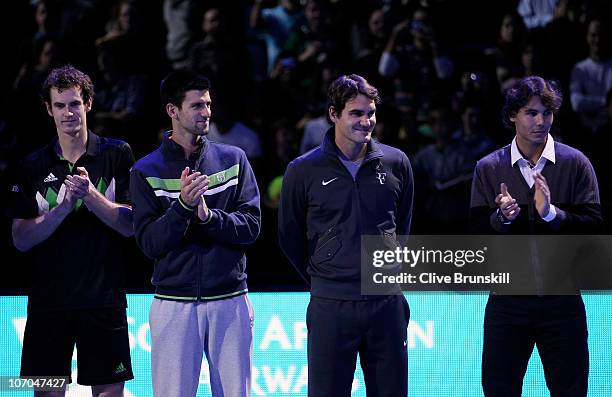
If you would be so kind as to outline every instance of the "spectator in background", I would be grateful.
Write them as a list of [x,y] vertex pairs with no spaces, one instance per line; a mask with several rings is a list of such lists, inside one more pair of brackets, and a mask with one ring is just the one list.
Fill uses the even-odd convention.
[[[404,150],[411,158],[424,146],[435,141],[428,122],[428,109],[423,105],[431,101],[429,84],[419,92],[420,74],[397,73],[382,77],[378,70],[380,58],[396,22],[422,8],[417,19],[428,14],[426,23],[434,26],[437,41],[452,47],[452,62],[466,74],[453,73],[449,79],[441,80],[436,76],[434,86],[450,86],[449,95],[457,91],[453,111],[459,113],[463,108],[464,98],[480,96],[485,128],[499,144],[508,140],[508,132],[498,127],[501,96],[492,64],[482,62],[482,48],[494,44],[489,60],[495,64],[502,79],[524,75],[521,59],[526,35],[522,18],[517,15],[506,17],[502,27],[498,19],[478,17],[469,5],[449,0],[419,1],[382,0],[361,2],[359,7],[352,1],[326,1],[333,21],[331,39],[336,47],[331,60],[332,77],[349,68],[365,76],[378,88],[384,103],[376,111],[383,116],[373,133],[375,138]],[[317,69],[305,68],[300,72],[295,52],[282,52],[286,40],[294,30],[279,36],[281,55],[276,63],[266,64],[266,48],[260,36],[269,35],[268,13],[293,9],[296,13],[288,13],[288,18],[305,20],[302,0],[263,0],[259,3],[257,28],[254,33],[248,28],[255,0],[222,2],[216,1],[193,1],[195,11],[187,17],[193,39],[203,39],[193,46],[187,45],[188,54],[199,54],[187,60],[188,65],[213,76],[213,84],[225,93],[224,84],[243,85],[243,79],[251,79],[251,66],[257,78],[249,95],[241,88],[234,118],[263,135],[264,157],[275,152],[272,124],[285,117],[295,131],[294,141],[303,140],[303,151],[321,142],[319,138],[328,125],[326,117],[320,109],[320,91],[330,84],[324,77],[326,65],[317,64]],[[68,30],[79,32],[84,28],[87,56],[81,57],[80,50],[69,46],[70,57],[88,58],[82,68],[91,71],[101,92],[108,89],[96,68],[95,38],[103,41],[116,35],[127,42],[127,57],[118,60],[129,66],[130,74],[149,76],[147,93],[157,89],[157,81],[171,69],[165,57],[166,32],[162,5],[181,7],[185,2],[181,0],[151,2],[146,0],[34,0],[14,3],[20,9],[4,13],[8,19],[20,20],[16,28],[8,27],[5,36],[5,53],[13,53],[19,43],[26,42],[18,57],[8,57],[3,64],[7,71],[2,92],[7,97],[5,117],[9,130],[16,133],[18,151],[28,152],[49,140],[48,117],[38,100],[34,87],[44,73],[35,72],[37,60],[31,58],[34,36],[41,38],[36,47],[45,46],[43,53],[60,57],[68,42],[61,35]],[[610,1],[558,0],[556,8],[557,15],[544,29],[545,41],[534,42],[542,52],[543,74],[559,78],[568,93],[571,70],[577,62],[587,57],[585,15],[603,17],[611,14],[599,10]],[[152,132],[161,132],[168,118],[155,101],[155,95],[145,95],[145,124],[129,130],[129,140],[135,153],[149,152],[158,138]],[[590,137],[566,121],[579,125],[579,118],[572,109],[569,94],[554,126],[563,126],[564,140],[586,150],[592,139],[575,139],[574,135]],[[63,21],[79,21],[78,14],[89,13],[79,3],[92,5],[101,23],[65,27]],[[477,5],[485,15],[500,15],[499,10],[515,10],[519,0],[514,0],[508,9],[495,2],[480,1]],[[397,37],[402,47],[414,43],[409,22],[404,32]],[[25,75],[19,77],[18,90],[10,90],[26,57],[29,66]],[[92,127],[104,101],[100,98],[90,113],[89,122]],[[33,134],[25,134],[20,131],[23,120],[27,120]],[[252,62],[243,61],[245,39]],[[70,8],[77,5],[72,16],[66,17],[65,8]],[[120,130],[107,127],[106,132],[115,136]],[[215,72],[234,77],[215,77]],[[301,88],[306,81],[309,90]],[[50,38],[56,46],[46,43]]]
[[127,62],[129,58],[129,49],[126,45],[127,41],[123,40],[120,35],[113,38],[108,38],[98,43],[98,66],[101,76],[96,81],[96,106],[93,113],[93,123],[94,131],[99,134],[119,137],[131,143],[139,155],[145,154],[142,150],[147,149],[142,145],[152,143],[138,132],[142,132],[145,111],[147,85],[145,77],[131,72],[130,66]]
[[507,76],[505,80],[501,84],[501,92],[504,92],[523,78],[541,73],[541,56],[539,48],[535,42],[527,41],[522,45],[520,60],[520,68],[514,71],[515,74]]
[[385,79],[379,74],[378,65],[388,40],[387,16],[382,8],[376,8],[370,14],[368,18],[367,29],[362,28],[364,24],[357,21],[354,23],[351,37],[353,50],[353,62],[356,74],[367,76],[372,83],[380,88],[384,92],[391,92],[389,79]]
[[230,33],[226,31],[226,24],[223,16],[218,8],[211,8],[203,13],[201,28],[205,37],[193,45],[190,50],[189,60],[190,68],[195,71],[204,75],[210,75],[213,81],[216,81],[216,75],[222,67],[220,65],[228,66],[229,61],[234,54],[234,50],[233,46],[227,47],[232,41],[227,39]]
[[422,122],[426,120],[432,97],[438,94],[445,88],[443,83],[448,83],[452,77],[454,65],[450,57],[444,54],[437,41],[432,26],[429,24],[427,10],[418,8],[413,14],[412,19],[403,21],[395,26],[380,59],[379,72],[384,77],[395,78],[396,91],[399,87],[413,97],[412,103],[416,108],[417,121]]
[[585,21],[585,17],[584,0],[559,0],[555,9],[555,14],[553,18],[544,28],[544,38],[541,46],[543,66],[546,75],[560,82],[564,92],[569,92],[569,82],[572,69],[576,63],[588,55],[588,48],[584,39],[586,30]]
[[57,4],[47,0],[39,0],[34,3],[34,19],[36,26],[36,30],[30,40],[31,41],[25,45],[29,48],[26,51],[38,52],[46,40],[50,39],[57,38],[59,34],[60,21],[58,8]]
[[474,161],[482,157],[486,154],[492,151],[495,147],[495,143],[487,133],[480,104],[467,102],[463,105],[460,111],[461,119],[461,127],[453,133],[453,138],[461,140],[469,150],[471,156]]
[[131,28],[130,26],[133,12],[132,5],[133,0],[121,0],[118,4],[114,6],[112,12],[113,14],[111,18],[106,24],[106,34],[96,40],[96,45],[98,46],[103,42],[107,40],[116,38],[116,37],[128,34]]
[[[287,166],[298,154],[298,140],[297,142],[298,133],[293,125],[286,120],[280,120],[271,126],[272,136],[273,140],[270,149],[271,155],[266,160],[266,165],[264,170],[265,176],[263,179],[265,188],[264,203],[269,209],[277,209],[279,204],[283,175]],[[277,225],[273,225],[275,229]]]
[[273,68],[276,64],[279,54],[284,47],[287,39],[297,28],[304,20],[304,14],[299,0],[278,0],[278,6],[271,8],[263,8],[264,0],[255,0],[250,15],[249,23],[252,30],[262,32],[266,45],[268,73],[272,73]]
[[600,185],[600,191],[603,201],[604,197],[609,203],[611,198],[608,193],[612,188],[610,181],[611,172],[610,161],[609,148],[612,143],[612,89],[606,94],[605,117],[605,122],[594,131],[584,135],[589,139],[584,139],[580,141],[581,145],[581,149],[592,161],[595,167]]
[[[387,42],[386,16],[382,8],[375,8],[370,14],[368,18],[367,29],[363,29],[362,24],[355,24],[351,33],[353,58],[358,59],[365,57],[374,51],[378,51],[382,52]],[[377,63],[380,58],[380,54],[376,59]]]
[[277,60],[274,68],[268,79],[264,81],[260,94],[261,100],[255,105],[269,104],[273,103],[275,106],[261,106],[259,113],[263,119],[262,122],[265,125],[270,125],[276,121],[285,118],[295,122],[302,118],[310,102],[310,95],[304,95],[304,90],[299,90],[299,81],[297,77],[295,60],[289,54],[281,53],[281,56]]
[[255,171],[257,171],[257,161],[263,156],[261,141],[259,134],[236,119],[236,112],[237,108],[236,101],[233,97],[233,93],[220,93],[214,96],[214,108],[215,118],[210,124],[210,128],[208,134],[208,139],[217,142],[236,146],[242,149],[246,154]]
[[[293,122],[285,119],[279,119],[269,127],[265,136],[265,156],[262,160],[262,165],[257,175],[257,179],[262,193],[262,218],[266,220],[262,225],[262,231],[258,242],[264,243],[257,247],[260,251],[251,252],[259,258],[266,257],[267,265],[259,268],[257,272],[249,273],[249,280],[253,274],[258,279],[258,285],[267,287],[273,290],[278,290],[289,283],[301,284],[299,277],[287,264],[282,251],[278,249],[277,226],[278,209],[283,181],[283,175],[288,163],[298,156],[299,135]],[[297,290],[293,286],[291,290]]]
[[523,68],[523,77],[532,76],[541,73],[541,52],[538,46],[534,43],[527,43],[523,48],[522,54],[521,61]]
[[68,0],[56,1],[47,1],[48,11],[48,18],[57,19],[57,25],[56,35],[53,36],[61,47],[62,58],[66,61],[78,65],[85,70],[95,70],[95,59],[96,57],[94,43],[104,22],[103,17],[106,13],[100,12],[105,6],[99,2],[76,0]]
[[467,230],[467,215],[469,208],[469,188],[475,161],[468,146],[463,139],[453,139],[453,132],[456,128],[456,122],[453,118],[453,114],[444,106],[436,106],[429,111],[429,124],[434,135],[436,142],[426,146],[419,150],[414,158],[415,192],[415,209],[414,228],[421,233],[435,233],[442,230],[446,233],[462,232]]
[[[9,125],[14,122],[19,126],[26,117],[33,134],[17,134],[18,145],[22,149],[22,154],[26,154],[46,143],[53,135],[49,128],[48,115],[44,106],[40,106],[39,90],[50,71],[52,67],[58,66],[62,60],[59,36],[60,20],[60,8],[57,2],[46,0],[29,2],[28,8],[30,20],[24,21],[24,25],[33,25],[34,31],[29,33],[19,42],[16,64],[18,68],[17,74],[12,76],[9,85],[5,86],[7,93],[11,93],[11,101],[20,104],[6,114],[6,120]],[[7,37],[8,40],[16,40],[16,37]],[[10,14],[8,18],[14,18]]]
[[[605,153],[610,146],[610,143],[612,143],[612,89],[607,92],[606,97],[606,103],[605,107],[606,115],[606,120],[604,124],[597,129],[594,135],[597,138],[594,144],[600,152]],[[607,160],[611,157],[605,156]],[[600,160],[604,160],[603,158]]]
[[46,38],[40,42],[41,46],[35,54],[33,54],[32,60],[23,64],[13,85],[14,90],[22,93],[26,91],[30,93],[37,93],[40,87],[53,67],[57,66],[59,62],[58,46],[56,41],[50,38]]
[[204,35],[203,39],[197,42],[190,48],[189,63],[191,70],[207,76],[215,83],[220,92],[234,92],[238,89],[245,94],[250,91],[252,71],[250,60],[245,48],[238,42],[234,34],[229,30],[224,16],[218,8],[210,8],[203,14],[201,27]]
[[[106,33],[95,40],[96,57],[100,47],[105,41],[122,41],[121,47],[129,49],[121,54],[124,58],[120,62],[128,66],[131,73],[145,75],[152,86],[148,88],[157,91],[157,84],[152,82],[157,81],[157,76],[166,72],[171,67],[167,58],[165,45],[168,39],[166,29],[159,29],[159,25],[164,23],[160,8],[152,7],[148,0],[120,0],[112,10],[110,18],[104,22]],[[155,100],[149,98],[148,103],[151,109],[157,108]]]
[[461,75],[458,88],[453,95],[451,101],[451,110],[460,115],[466,103],[475,104],[483,108],[488,109],[494,113],[498,108],[496,105],[496,92],[492,89],[489,75],[478,68],[471,68],[464,71]]
[[520,0],[517,9],[518,14],[520,14],[527,28],[532,29],[542,28],[554,18],[555,8],[559,0]]
[[320,144],[326,131],[331,127],[325,110],[326,100],[326,93],[323,87],[328,87],[332,80],[337,74],[337,68],[332,61],[325,62],[317,68],[317,74],[314,79],[314,83],[311,88],[310,92],[304,92],[309,98],[309,102],[303,116],[296,124],[296,128],[303,133],[300,145],[300,153],[303,153]]
[[60,58],[57,40],[46,37],[38,43],[41,47],[34,47],[38,51],[26,62],[22,65],[12,87],[13,100],[21,104],[29,104],[33,106],[19,106],[13,111],[9,113],[9,117],[14,117],[15,122],[21,123],[23,119],[28,119],[28,127],[34,133],[30,134],[18,134],[17,138],[22,149],[26,153],[39,147],[51,138],[51,133],[47,134],[49,125],[48,114],[43,106],[35,106],[39,101],[40,88],[52,69],[60,64]]
[[315,117],[311,118],[303,123],[303,132],[299,151],[301,155],[311,149],[320,145],[326,132],[331,126],[327,118],[327,114],[322,111],[325,109],[316,109]]
[[325,0],[307,0],[304,11],[306,22],[302,24],[290,35],[285,44],[285,50],[291,54],[296,63],[296,72],[300,87],[309,91],[313,91],[317,82],[313,76],[317,76],[323,68],[334,55],[335,49],[335,41],[332,34],[330,19],[330,11]]
[[507,84],[506,81],[521,74],[521,56],[525,35],[525,27],[523,22],[519,15],[512,13],[508,13],[503,16],[500,24],[499,36],[496,47],[485,50],[485,54],[492,57],[495,68],[495,72],[501,93]]
[[606,95],[612,88],[612,57],[610,53],[608,30],[603,20],[595,19],[589,22],[586,39],[589,49],[589,56],[575,65],[572,71],[570,84],[571,104],[573,110],[579,114],[581,123],[585,130],[592,132],[603,125],[606,120]]
[[190,67],[188,56],[189,56],[189,50],[194,42],[201,21],[200,16],[203,14],[200,7],[200,2],[196,0],[163,0],[163,17],[167,32],[166,41],[166,56],[171,65],[174,70],[182,69]]

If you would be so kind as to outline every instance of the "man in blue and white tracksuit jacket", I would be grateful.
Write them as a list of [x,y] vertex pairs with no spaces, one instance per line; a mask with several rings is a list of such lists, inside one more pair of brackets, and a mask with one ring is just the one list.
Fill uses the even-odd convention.
[[413,198],[413,176],[408,158],[401,150],[370,140],[376,122],[375,111],[379,98],[377,90],[359,75],[340,76],[328,90],[329,115],[334,126],[327,132],[321,145],[291,162],[284,175],[279,212],[279,244],[293,265],[311,286],[311,297],[307,311],[308,343],[308,396],[313,397],[350,396],[358,352],[360,357],[368,395],[401,397],[407,395],[407,355],[406,340],[410,311],[404,296],[398,292],[387,295],[366,295],[361,292],[361,272],[362,235],[377,236],[394,248],[400,236],[409,233]]
[[250,390],[253,312],[247,294],[245,248],[256,240],[260,230],[259,194],[255,178],[244,152],[239,148],[209,141],[205,136],[208,131],[211,104],[208,80],[193,72],[172,72],[161,84],[162,101],[172,122],[172,131],[166,133],[159,148],[137,162],[131,172],[131,193],[133,197],[135,232],[138,245],[155,263],[152,281],[156,291],[150,314],[153,389],[155,396],[196,396],[203,354],[207,355],[213,396],[249,396]]

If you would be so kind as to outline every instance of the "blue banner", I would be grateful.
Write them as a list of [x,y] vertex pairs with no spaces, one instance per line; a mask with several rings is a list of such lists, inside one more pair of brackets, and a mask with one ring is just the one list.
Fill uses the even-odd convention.
[[[409,367],[409,397],[473,397],[482,396],[480,373],[482,346],[482,328],[487,294],[447,293],[406,293],[411,309],[411,319],[408,331]],[[307,293],[250,293],[255,312],[252,396],[307,396],[307,362],[306,353],[307,335],[305,315],[309,297]],[[588,321],[590,358],[589,397],[612,397],[612,298],[605,294],[584,295]],[[148,322],[148,315],[152,295],[129,295],[127,312],[132,360],[135,379],[126,383],[126,397],[152,397],[150,367],[150,355],[151,343]],[[17,376],[19,372],[22,341],[26,318],[26,297],[0,297],[0,376]],[[540,397],[548,395],[541,364],[535,348],[524,382],[523,397]],[[202,367],[198,396],[210,396],[208,369],[205,361]],[[362,371],[358,368],[353,385],[352,397],[366,397]],[[91,396],[90,389],[73,383],[67,392],[68,397]],[[0,396],[31,396],[32,392],[5,391],[0,391]],[[76,379],[76,353],[73,357],[73,379]]]

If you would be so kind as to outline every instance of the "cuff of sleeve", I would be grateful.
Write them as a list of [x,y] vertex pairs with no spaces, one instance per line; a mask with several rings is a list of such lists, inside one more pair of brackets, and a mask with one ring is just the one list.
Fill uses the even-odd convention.
[[491,213],[490,218],[490,225],[493,229],[494,230],[499,233],[506,233],[510,227],[510,223],[501,223],[498,215],[498,211],[496,210]]
[[555,206],[551,204],[549,207],[549,211],[547,215],[543,218],[542,219],[547,222],[550,222],[555,219],[557,215],[557,211]]
[[195,207],[192,207],[186,204],[180,197],[174,202],[172,206],[182,217],[187,218],[191,217],[195,211]]
[[214,214],[212,210],[209,207],[208,215],[206,219],[204,220],[200,220],[199,217],[197,223],[203,225],[210,223],[213,218]]
[[505,217],[500,209],[498,207],[496,214],[497,212],[497,218],[499,222],[503,225],[509,225],[513,222],[511,220]]

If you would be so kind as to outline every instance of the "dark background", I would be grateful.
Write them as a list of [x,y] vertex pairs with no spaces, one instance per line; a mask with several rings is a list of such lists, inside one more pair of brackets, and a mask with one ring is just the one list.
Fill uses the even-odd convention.
[[[308,25],[298,26],[288,38],[280,58],[291,58],[299,66],[283,73],[268,73],[263,37],[266,28],[250,29],[248,20],[253,1],[186,1],[193,6],[184,24],[190,33],[189,49],[207,37],[200,27],[203,14],[216,7],[225,27],[220,39],[208,49],[204,63],[195,68],[212,78],[213,115],[229,114],[258,133],[264,155],[252,159],[262,196],[263,226],[260,238],[248,251],[249,286],[252,291],[301,290],[306,288],[278,248],[276,240],[276,197],[269,184],[284,172],[287,162],[298,155],[305,123],[324,112],[325,90],[330,80],[339,74],[358,72],[378,87],[384,100],[378,109],[378,138],[405,151],[412,161],[417,184],[413,234],[465,232],[469,199],[469,179],[443,192],[432,187],[435,182],[471,172],[475,159],[460,158],[448,173],[429,170],[427,151],[421,151],[437,141],[437,133],[461,131],[461,112],[472,103],[480,112],[483,135],[496,147],[509,143],[514,133],[503,129],[500,119],[503,83],[497,74],[504,61],[499,36],[502,17],[517,10],[518,0],[469,0],[405,1],[344,0],[315,2],[325,29],[318,33],[308,32]],[[119,1],[87,0],[48,0],[49,30],[44,34],[37,33],[35,18],[37,2],[21,0],[2,5],[0,28],[0,68],[0,181],[3,187],[0,198],[4,204],[11,167],[26,154],[47,143],[56,133],[36,93],[50,67],[70,62],[93,77],[97,92],[113,91],[113,80],[105,80],[105,66],[98,61],[102,53],[122,74],[139,80],[143,89],[138,111],[120,123],[104,117],[102,102],[96,102],[88,118],[89,127],[102,134],[127,140],[138,158],[156,148],[161,131],[170,126],[158,100],[159,81],[176,66],[165,51],[168,30],[163,18],[163,0],[131,0],[129,30],[120,32],[121,40],[107,39]],[[534,73],[559,81],[565,93],[564,105],[555,120],[553,136],[586,152],[598,172],[605,215],[609,207],[609,134],[587,130],[570,106],[569,84],[572,65],[588,56],[586,29],[591,18],[611,15],[609,1],[569,0],[573,15],[562,14],[549,25],[525,31],[513,44],[517,52],[511,78]],[[380,76],[375,65],[395,26],[406,18],[413,21],[416,9],[427,12],[427,24],[440,52],[453,62],[452,76],[442,79],[431,77],[422,65],[403,66],[398,76]],[[26,293],[30,268],[27,254],[17,252],[11,243],[10,220],[2,216],[0,226],[0,289],[7,293]],[[143,256],[132,239],[125,241],[127,287],[134,292],[149,292],[152,262]],[[368,19],[375,9],[384,10],[383,36],[374,38],[368,31]],[[54,48],[50,63],[41,66],[40,54],[46,39],[52,40]],[[320,43],[316,59],[298,61],[310,41]],[[529,47],[533,58],[530,70],[522,64],[521,51]],[[410,31],[400,34],[401,44],[411,43]],[[451,157],[462,151],[449,144]],[[263,7],[274,7],[277,2],[266,0]],[[183,0],[169,0],[177,6]]]

